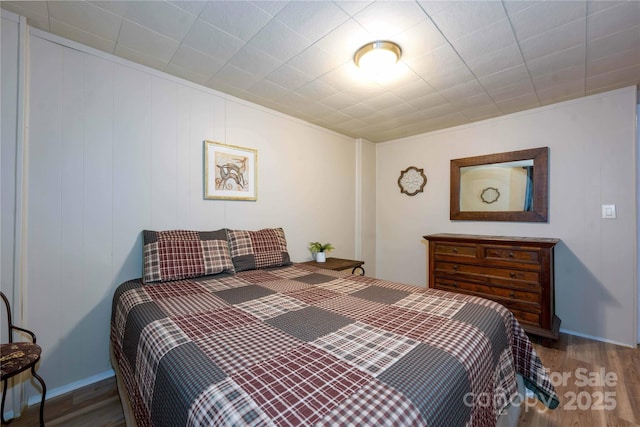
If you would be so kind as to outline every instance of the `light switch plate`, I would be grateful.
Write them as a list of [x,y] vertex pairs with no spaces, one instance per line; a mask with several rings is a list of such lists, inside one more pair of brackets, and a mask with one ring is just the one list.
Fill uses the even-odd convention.
[[605,219],[615,219],[616,217],[616,206],[615,204],[612,204],[608,205],[602,205],[602,218]]

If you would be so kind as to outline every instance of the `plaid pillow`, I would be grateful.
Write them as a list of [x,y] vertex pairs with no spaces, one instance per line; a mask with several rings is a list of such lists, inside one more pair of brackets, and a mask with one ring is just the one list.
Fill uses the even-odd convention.
[[157,231],[143,230],[143,256],[144,260],[143,283],[174,280],[195,277],[225,272],[234,272],[233,265],[231,259],[225,229],[204,232],[181,230]]
[[236,272],[247,270],[281,266],[292,264],[287,249],[287,245],[283,229],[281,228],[269,228],[256,231],[234,230],[227,230],[227,234],[233,263]]

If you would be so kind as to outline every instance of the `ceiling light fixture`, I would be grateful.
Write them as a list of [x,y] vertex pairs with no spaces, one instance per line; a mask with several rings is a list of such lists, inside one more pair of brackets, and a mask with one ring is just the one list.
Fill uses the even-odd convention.
[[379,75],[387,73],[398,61],[402,55],[402,51],[399,45],[390,41],[378,40],[367,44],[358,49],[354,56],[354,62],[361,70]]

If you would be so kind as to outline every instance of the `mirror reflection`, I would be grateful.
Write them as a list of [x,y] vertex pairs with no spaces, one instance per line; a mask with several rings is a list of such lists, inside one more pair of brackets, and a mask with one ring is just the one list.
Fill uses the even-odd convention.
[[527,160],[460,167],[460,211],[533,211],[533,159]]
[[501,221],[546,222],[548,217],[548,146],[530,149],[491,154],[451,160],[450,213],[450,220]]

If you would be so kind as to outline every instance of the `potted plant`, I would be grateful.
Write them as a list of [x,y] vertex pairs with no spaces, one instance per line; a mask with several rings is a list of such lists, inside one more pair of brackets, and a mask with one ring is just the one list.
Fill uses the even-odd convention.
[[326,262],[326,253],[327,253],[334,249],[333,245],[329,243],[325,243],[323,244],[319,242],[310,242],[309,250],[315,255],[316,262]]

